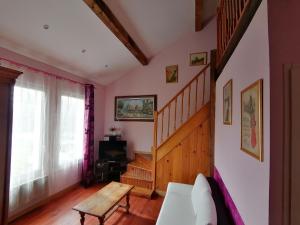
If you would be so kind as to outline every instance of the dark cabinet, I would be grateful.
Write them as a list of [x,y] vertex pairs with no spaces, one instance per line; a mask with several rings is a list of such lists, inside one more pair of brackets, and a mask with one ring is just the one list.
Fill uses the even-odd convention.
[[120,175],[126,171],[127,163],[128,163],[127,156],[127,142],[122,140],[118,141],[119,140],[111,140],[109,141],[100,141],[99,146],[99,158],[96,163],[95,174],[96,172],[96,178],[97,182],[104,182],[113,180],[115,181],[119,181],[120,179]]

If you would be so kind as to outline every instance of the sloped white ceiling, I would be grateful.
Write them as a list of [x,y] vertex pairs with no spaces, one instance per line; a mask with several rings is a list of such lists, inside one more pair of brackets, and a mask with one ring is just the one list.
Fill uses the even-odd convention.
[[[117,79],[133,68],[140,65],[136,59],[97,17],[82,0],[0,0],[0,46],[21,54],[57,67],[85,78],[103,84],[107,84]],[[147,57],[151,57],[186,33],[194,30],[195,10],[194,0],[105,0],[107,4]],[[43,29],[43,24],[48,24],[50,29]],[[86,48],[86,53],[80,52]]]

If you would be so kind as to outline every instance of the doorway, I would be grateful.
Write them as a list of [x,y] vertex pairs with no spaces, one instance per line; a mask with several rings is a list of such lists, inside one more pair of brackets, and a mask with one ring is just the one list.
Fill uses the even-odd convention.
[[300,206],[300,181],[299,177],[300,171],[300,65],[288,65],[284,67],[284,138],[284,150],[283,154],[284,174],[283,191],[284,189],[284,225],[296,225],[300,224],[300,216],[299,212]]

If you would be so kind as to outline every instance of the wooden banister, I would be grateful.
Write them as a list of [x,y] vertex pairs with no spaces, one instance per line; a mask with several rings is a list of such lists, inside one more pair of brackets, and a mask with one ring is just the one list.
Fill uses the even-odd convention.
[[[190,118],[192,113],[196,113],[198,108],[198,102],[202,107],[205,103],[205,100],[206,72],[210,65],[208,64],[189,82],[169,101],[158,111],[154,113],[154,135],[153,146],[155,151],[159,145],[160,145],[182,125],[184,121]],[[178,126],[177,123],[177,112],[178,104],[180,104],[181,110],[179,117],[180,119]],[[198,101],[199,88],[201,88],[202,94],[202,101]],[[203,76],[203,80],[202,87],[199,83],[199,78]],[[174,106],[174,116],[171,112],[171,108],[173,110]],[[187,95],[185,99],[185,91]],[[173,130],[172,127],[172,122],[173,124]],[[179,97],[179,102],[177,101]]]
[[209,64],[205,66],[193,79],[180,90],[174,97],[161,108],[162,109],[158,111],[158,115],[159,114],[171,103],[180,95],[188,88],[190,84],[191,84],[200,76],[205,72],[210,65],[211,64]]
[[219,75],[222,71],[234,50],[246,30],[262,0],[220,0],[219,6],[217,10],[217,74]]
[[240,20],[244,14],[246,9],[251,1],[252,0],[221,0],[219,7],[217,11],[218,18],[217,19],[218,33],[217,31],[218,39],[218,43],[217,41],[218,49],[217,55],[218,63],[219,63],[225,52],[240,22]]
[[[210,66],[210,64],[208,64],[189,82],[169,101],[158,111],[154,111],[154,127],[152,152],[153,160],[153,170],[152,174],[153,178],[153,191],[156,187],[156,176],[157,150],[164,142],[170,138],[183,127],[185,123],[193,117],[199,110],[198,109],[202,108],[206,104],[205,99],[206,76],[206,72]],[[202,102],[198,97],[198,93],[202,93]],[[171,112],[171,108],[173,110],[174,106],[174,116]],[[201,85],[201,81],[200,77],[203,78],[203,82]],[[173,124],[173,130],[172,127],[172,122]]]

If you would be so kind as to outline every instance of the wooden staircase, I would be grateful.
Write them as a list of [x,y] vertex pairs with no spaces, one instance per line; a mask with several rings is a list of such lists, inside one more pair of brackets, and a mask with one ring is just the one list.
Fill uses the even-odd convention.
[[149,198],[151,197],[154,191],[159,194],[163,194],[166,189],[168,182],[192,183],[198,173],[202,173],[207,176],[211,176],[213,157],[211,143],[213,143],[212,126],[214,122],[213,110],[214,102],[211,105],[211,100],[214,96],[214,80],[212,74],[208,74],[210,65],[207,65],[164,106],[158,111],[154,111],[154,131],[153,138],[152,157],[144,154],[135,154],[135,160],[127,165],[127,172],[121,175],[121,182],[134,185],[133,194]]
[[121,182],[124,183],[133,185],[136,187],[132,190],[132,194],[148,198],[151,198],[153,191],[153,186],[152,165],[152,155],[148,154],[136,153],[135,156],[135,160],[127,165],[127,172],[122,175],[121,176]]

